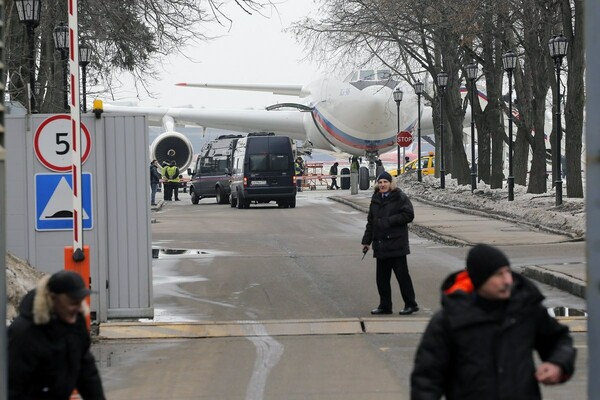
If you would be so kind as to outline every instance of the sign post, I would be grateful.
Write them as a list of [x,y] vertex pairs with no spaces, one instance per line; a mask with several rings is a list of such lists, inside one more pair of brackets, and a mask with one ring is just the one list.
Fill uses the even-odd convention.
[[[402,147],[403,151],[403,166],[406,166],[406,157],[405,153],[406,147],[410,146],[413,142],[413,138],[412,134],[408,131],[401,131],[397,136],[397,142],[398,146]],[[398,171],[398,176],[400,173],[400,171]]]

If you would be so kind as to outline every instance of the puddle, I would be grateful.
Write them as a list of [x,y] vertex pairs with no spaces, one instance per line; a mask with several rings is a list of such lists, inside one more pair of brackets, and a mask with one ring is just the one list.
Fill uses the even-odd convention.
[[197,249],[183,249],[161,248],[156,248],[152,247],[152,259],[167,258],[187,258],[201,255],[205,255],[209,254],[208,252],[203,250]]
[[547,309],[551,316],[558,317],[587,317],[588,313],[584,310],[574,308],[564,307],[552,307]]

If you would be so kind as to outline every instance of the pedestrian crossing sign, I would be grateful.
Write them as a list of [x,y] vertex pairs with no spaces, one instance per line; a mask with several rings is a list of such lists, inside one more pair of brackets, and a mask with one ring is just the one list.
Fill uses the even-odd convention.
[[[40,231],[73,230],[73,205],[72,174],[48,173],[35,174],[35,205],[36,223],[35,230]],[[84,230],[89,230],[93,228],[92,207],[92,178],[90,173],[82,173],[82,222]]]

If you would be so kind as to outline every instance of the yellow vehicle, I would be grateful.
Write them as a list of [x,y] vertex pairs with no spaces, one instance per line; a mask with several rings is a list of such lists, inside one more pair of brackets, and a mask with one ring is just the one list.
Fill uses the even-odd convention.
[[[435,171],[435,156],[433,152],[431,152],[425,156],[421,156],[421,163],[422,175],[434,175]],[[399,169],[401,174],[406,173],[416,173],[418,166],[417,164],[418,158],[415,159],[406,164],[403,168]],[[397,168],[389,171],[392,176],[397,176]]]

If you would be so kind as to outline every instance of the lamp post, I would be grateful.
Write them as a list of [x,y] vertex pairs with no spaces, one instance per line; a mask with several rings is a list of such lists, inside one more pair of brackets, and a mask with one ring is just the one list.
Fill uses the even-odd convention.
[[419,79],[414,85],[415,94],[417,94],[418,100],[417,107],[418,105],[418,140],[417,144],[418,148],[417,173],[418,181],[422,183],[422,177],[421,154],[421,100],[421,96],[423,92],[424,85]]
[[63,64],[63,79],[64,101],[63,107],[66,113],[69,108],[68,98],[67,69],[67,57],[69,49],[69,30],[67,25],[62,21],[58,26],[54,28],[53,33],[55,48],[60,51],[61,55],[61,60]]
[[562,133],[560,104],[561,100],[560,87],[560,71],[563,57],[566,56],[568,48],[568,41],[561,33],[560,35],[552,37],[548,43],[550,56],[554,59],[556,72],[556,114],[555,155],[554,159],[555,167],[555,182],[556,198],[555,203],[557,207],[562,204],[562,182],[561,159],[561,140]]
[[[397,136],[400,132],[400,104],[402,100],[403,95],[403,91],[401,90],[399,86],[398,86],[394,89],[393,93],[393,97],[395,102],[396,102],[397,108]],[[400,174],[400,146],[397,142],[397,176],[401,175]]]
[[86,92],[86,70],[87,66],[91,61],[92,52],[92,48],[88,43],[82,42],[79,46],[79,64],[82,69],[82,81],[83,113],[87,113]]
[[516,67],[517,56],[512,50],[502,55],[503,68],[507,73],[508,77],[509,89],[509,139],[508,143],[509,147],[508,161],[509,165],[508,178],[508,201],[514,201],[514,187],[513,164],[513,123],[512,100],[512,82],[513,72]]
[[445,177],[444,144],[444,120],[443,113],[444,107],[443,100],[445,89],[448,79],[448,74],[443,71],[437,74],[437,81],[439,89],[440,105],[440,186],[443,190],[445,187]]
[[34,92],[35,80],[35,60],[34,31],[39,24],[40,18],[40,0],[15,0],[15,4],[17,8],[18,16],[20,22],[25,24],[27,32],[29,48],[29,90],[31,113],[36,112],[36,100]]
[[477,173],[475,147],[475,133],[474,110],[474,106],[476,87],[476,81],[478,73],[478,68],[476,63],[471,63],[466,66],[467,76],[468,79],[471,83],[471,149],[471,186],[472,192],[476,189],[477,185]]

